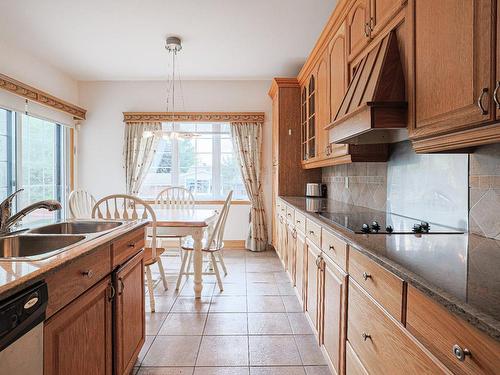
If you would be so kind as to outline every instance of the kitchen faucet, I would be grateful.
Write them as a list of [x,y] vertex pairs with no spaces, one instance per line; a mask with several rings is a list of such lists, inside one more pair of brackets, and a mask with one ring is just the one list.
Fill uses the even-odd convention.
[[12,202],[17,194],[25,189],[19,189],[4,200],[0,204],[0,235],[2,235],[10,232],[11,227],[21,220],[24,217],[33,211],[37,209],[41,208],[45,209],[49,211],[53,211],[58,210],[62,208],[61,204],[55,200],[45,200],[34,203],[20,210],[14,215],[11,214]]

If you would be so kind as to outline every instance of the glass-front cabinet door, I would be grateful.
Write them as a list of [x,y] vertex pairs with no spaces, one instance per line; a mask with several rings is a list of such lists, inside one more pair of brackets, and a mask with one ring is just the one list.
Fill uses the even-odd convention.
[[307,160],[307,140],[308,142],[307,133],[308,116],[307,107],[307,87],[303,87],[301,91],[301,152],[303,161]]
[[316,120],[315,101],[315,77],[311,76],[308,87],[308,151],[307,153],[308,159],[314,158],[316,155],[316,144],[315,124]]

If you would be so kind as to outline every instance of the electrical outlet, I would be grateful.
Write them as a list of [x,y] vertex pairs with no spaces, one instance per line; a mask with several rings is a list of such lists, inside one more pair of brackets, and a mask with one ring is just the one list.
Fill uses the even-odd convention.
[[349,177],[346,176],[345,179],[345,189],[348,189],[349,187]]

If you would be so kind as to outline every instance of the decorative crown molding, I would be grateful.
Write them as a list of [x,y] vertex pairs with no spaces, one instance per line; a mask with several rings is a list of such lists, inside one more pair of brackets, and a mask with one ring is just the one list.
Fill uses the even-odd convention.
[[49,94],[25,84],[0,73],[0,89],[4,89],[24,98],[30,100],[66,113],[72,115],[75,119],[84,120],[86,115],[86,110],[82,108],[57,98]]
[[127,123],[152,122],[169,122],[173,121],[178,122],[258,122],[263,123],[265,119],[265,114],[262,112],[174,112],[124,112],[124,122]]

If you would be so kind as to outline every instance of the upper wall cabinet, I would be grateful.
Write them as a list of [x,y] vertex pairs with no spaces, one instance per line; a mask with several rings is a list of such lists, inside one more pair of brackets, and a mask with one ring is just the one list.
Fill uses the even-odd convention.
[[329,93],[330,101],[330,112],[329,123],[333,122],[333,120],[341,104],[345,94],[347,86],[347,63],[346,46],[345,23],[342,24],[330,42],[328,50],[330,77]]
[[493,64],[495,60],[493,0],[410,0],[409,7],[412,40],[414,44],[410,61],[410,101],[412,117],[409,129],[416,150],[420,152],[439,151],[466,147],[500,140],[500,128],[491,126],[495,116]]
[[406,1],[404,0],[371,0],[370,5],[370,20],[369,18],[370,33],[372,38],[380,32],[389,22],[395,14],[399,11]]
[[496,110],[496,120],[500,120],[500,1],[497,0],[497,9],[496,13],[497,17],[496,22],[496,36],[497,34],[496,43],[496,73],[495,82],[494,99]]
[[316,93],[317,91],[317,123],[318,127],[317,136],[317,157],[322,158],[327,157],[329,146],[329,141],[328,132],[323,130],[330,123],[330,89],[328,52],[326,49],[320,59],[316,69],[317,85]]
[[362,50],[367,45],[370,40],[369,11],[369,0],[356,0],[353,4],[347,16],[348,47],[348,52],[349,56],[354,56]]

